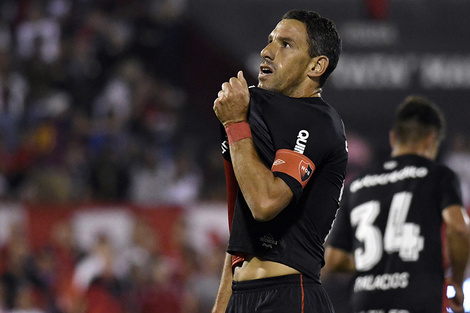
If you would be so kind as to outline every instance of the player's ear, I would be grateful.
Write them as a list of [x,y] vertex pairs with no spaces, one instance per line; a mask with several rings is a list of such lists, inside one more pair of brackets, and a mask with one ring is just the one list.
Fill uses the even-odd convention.
[[429,152],[430,150],[432,154],[437,154],[437,152],[439,148],[440,141],[438,140],[438,136],[436,132],[435,131],[431,131],[425,138],[425,143]]
[[323,55],[321,55],[313,58],[312,59],[310,63],[309,74],[310,77],[321,77],[328,67],[329,63],[329,58]]
[[431,131],[425,138],[426,144],[429,146],[434,146],[439,142],[438,140],[437,133],[433,131]]
[[393,148],[395,144],[395,134],[393,130],[390,130],[389,133],[389,141],[390,147],[392,147]]

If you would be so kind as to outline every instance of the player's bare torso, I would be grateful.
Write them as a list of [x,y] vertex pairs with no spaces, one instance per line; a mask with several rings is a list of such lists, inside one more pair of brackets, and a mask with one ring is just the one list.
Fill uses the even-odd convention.
[[236,267],[234,273],[234,277],[233,277],[235,281],[243,281],[257,279],[280,276],[288,275],[293,274],[300,274],[300,272],[286,265],[280,263],[269,261],[263,260],[259,258],[255,257],[247,257],[241,266]]

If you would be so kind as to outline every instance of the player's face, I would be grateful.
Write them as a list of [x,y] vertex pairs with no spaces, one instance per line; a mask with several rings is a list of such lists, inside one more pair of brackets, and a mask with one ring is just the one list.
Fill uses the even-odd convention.
[[308,52],[307,32],[306,27],[302,22],[292,19],[284,19],[279,22],[268,38],[268,44],[261,52],[261,56],[264,60],[260,65],[260,69],[258,77],[258,87],[277,92],[294,97],[301,97],[305,96],[305,89],[310,79],[307,75],[313,61]]

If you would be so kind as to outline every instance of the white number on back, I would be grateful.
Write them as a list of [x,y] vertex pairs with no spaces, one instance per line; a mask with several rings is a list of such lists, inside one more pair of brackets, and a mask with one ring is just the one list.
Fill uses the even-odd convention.
[[391,253],[398,252],[400,258],[404,261],[417,261],[419,257],[419,252],[423,250],[424,246],[424,239],[420,234],[420,226],[413,223],[406,223],[406,220],[411,202],[412,194],[408,192],[401,192],[394,195],[391,205],[388,217],[382,245],[382,235],[379,228],[373,224],[380,211],[380,203],[377,201],[370,201],[362,204],[354,208],[351,212],[351,222],[352,226],[357,226],[355,234],[356,238],[364,244],[364,248],[357,248],[354,253],[356,268],[361,271],[369,270],[379,262],[384,252]]

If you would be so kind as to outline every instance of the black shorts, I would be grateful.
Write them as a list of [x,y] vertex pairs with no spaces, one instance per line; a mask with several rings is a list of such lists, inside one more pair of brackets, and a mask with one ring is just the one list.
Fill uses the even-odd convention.
[[322,285],[314,280],[303,275],[289,275],[284,276],[237,282],[232,282],[232,295],[227,307],[226,313],[334,313],[334,309],[328,296]]

